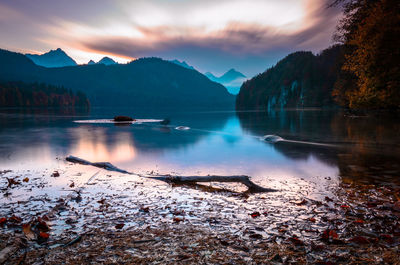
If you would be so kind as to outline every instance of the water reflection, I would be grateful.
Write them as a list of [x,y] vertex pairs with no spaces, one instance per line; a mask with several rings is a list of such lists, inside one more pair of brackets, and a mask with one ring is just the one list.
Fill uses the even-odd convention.
[[112,134],[107,134],[107,131],[103,128],[97,128],[95,131],[83,126],[78,128],[70,129],[71,138],[76,140],[71,143],[70,153],[82,158],[84,158],[90,161],[108,161],[119,162],[128,161],[134,159],[136,155],[136,151],[132,136],[129,132],[123,132]]
[[400,123],[392,117],[350,117],[339,111],[282,111],[280,112],[238,112],[237,115],[244,131],[256,136],[260,136],[268,134],[274,134],[293,141],[291,142],[278,142],[272,145],[277,151],[292,159],[306,159],[312,155],[328,164],[337,166],[342,179],[347,181],[380,182],[399,182],[400,164]]
[[[161,119],[169,116],[172,122],[168,127],[157,124],[138,124],[127,126],[116,126],[112,124],[81,124],[72,122],[78,119],[110,118],[104,113],[81,114],[77,116],[73,114],[19,113],[0,113],[0,166],[7,169],[48,168],[59,166],[62,160],[56,160],[71,154],[92,161],[108,161],[128,170],[141,173],[154,170],[161,173],[192,174],[246,174],[262,181],[274,179],[312,179],[321,184],[326,176],[332,179],[339,175],[346,181],[375,181],[392,183],[398,181],[400,150],[400,139],[399,123],[391,119],[357,118],[347,117],[342,112],[324,111],[284,111],[280,112],[240,112],[236,114],[232,112],[196,113],[136,113],[122,112],[135,117]],[[277,135],[285,140],[274,143],[268,143],[261,140],[264,135]],[[191,127],[189,130],[175,130],[179,126]]]

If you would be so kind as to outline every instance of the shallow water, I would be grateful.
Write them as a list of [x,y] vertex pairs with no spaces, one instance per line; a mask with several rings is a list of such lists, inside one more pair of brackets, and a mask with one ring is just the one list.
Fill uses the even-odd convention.
[[[184,212],[184,218],[193,224],[208,225],[221,229],[244,232],[262,226],[263,233],[275,234],[281,225],[299,227],[298,220],[306,220],[315,215],[315,207],[302,208],[301,199],[322,200],[326,197],[335,198],[335,189],[343,182],[371,183],[394,186],[399,185],[400,159],[400,124],[391,118],[346,117],[342,112],[322,111],[250,112],[181,112],[153,113],[128,110],[94,110],[90,113],[40,113],[9,111],[0,113],[0,170],[13,170],[0,176],[2,188],[7,186],[5,177],[18,177],[22,184],[11,189],[3,189],[3,196],[0,200],[0,215],[9,216],[13,213],[26,217],[45,214],[54,209],[59,198],[69,201],[67,210],[59,212],[53,223],[52,232],[60,233],[66,230],[77,231],[117,220],[133,226],[153,225],[162,222],[171,222],[172,217]],[[258,185],[279,189],[277,193],[251,195],[247,198],[227,193],[207,193],[196,187],[172,187],[164,182],[148,179],[135,175],[123,175],[88,166],[70,164],[64,160],[69,154],[94,162],[110,162],[122,169],[142,175],[166,174],[187,175],[249,175]],[[109,119],[118,114],[129,115],[142,121],[125,125],[111,123]],[[247,190],[239,184],[224,184],[213,183],[214,187],[226,188],[240,192]],[[249,213],[254,211],[267,212],[269,217],[249,220]],[[172,122],[166,126],[160,125],[158,121],[168,117]],[[106,207],[97,201],[103,198],[110,204]],[[59,171],[60,177],[50,177],[54,170]],[[76,201],[77,190],[81,190],[82,198]],[[142,212],[142,207],[150,207],[150,213]],[[29,183],[22,183],[22,177],[29,177]],[[320,224],[312,224],[316,230]]]
[[[223,175],[244,174],[261,180],[265,178],[310,178],[318,176],[321,182],[327,177],[336,179],[340,176],[357,178],[360,172],[366,173],[366,180],[383,181],[393,180],[399,173],[400,141],[400,125],[396,120],[359,117],[360,118],[346,117],[342,112],[318,111],[293,111],[266,113],[260,112],[196,112],[143,113],[127,110],[121,110],[125,114],[146,121],[125,125],[113,124],[104,119],[112,118],[108,110],[94,110],[90,113],[71,114],[37,113],[19,113],[14,111],[0,112],[0,167],[6,169],[39,169],[50,168],[59,164],[58,158],[62,159],[69,155],[74,155],[93,162],[107,161],[127,170],[138,173],[153,171],[183,175],[194,175],[219,174]],[[267,134],[284,140],[282,141],[262,141]],[[163,127],[157,121],[167,117],[171,120],[171,124]]]

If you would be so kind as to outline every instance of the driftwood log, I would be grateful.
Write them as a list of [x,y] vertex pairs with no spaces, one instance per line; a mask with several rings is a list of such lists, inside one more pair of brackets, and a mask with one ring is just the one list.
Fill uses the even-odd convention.
[[69,162],[76,163],[84,165],[89,165],[105,169],[110,171],[114,171],[127,174],[133,174],[129,172],[118,168],[108,162],[94,162],[94,163],[74,156],[69,156],[65,159]]
[[175,176],[167,175],[163,176],[159,175],[157,176],[150,176],[150,178],[156,179],[176,184],[193,184],[201,182],[237,182],[242,184],[248,187],[248,192],[271,192],[278,191],[274,189],[261,187],[250,180],[249,176],[244,175],[224,176],[213,175],[203,176]]
[[[265,188],[258,185],[251,181],[249,176],[244,175],[222,176],[213,175],[203,176],[182,176],[160,175],[152,175],[150,176],[141,176],[164,181],[169,183],[180,184],[194,184],[200,182],[238,182],[248,187],[248,192],[273,192],[278,190],[269,188]],[[127,171],[118,168],[108,162],[92,162],[73,156],[67,156],[66,160],[73,163],[77,163],[85,165],[90,165],[112,171],[129,174],[134,174]]]

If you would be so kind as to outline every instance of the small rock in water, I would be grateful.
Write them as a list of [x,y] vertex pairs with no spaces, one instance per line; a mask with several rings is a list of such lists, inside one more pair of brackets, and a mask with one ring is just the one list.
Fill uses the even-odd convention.
[[179,130],[188,130],[191,128],[189,127],[183,126],[179,126],[174,129]]
[[114,119],[114,121],[118,122],[129,121],[134,121],[134,119],[128,116],[115,116]]
[[275,143],[280,141],[284,141],[284,139],[279,136],[275,135],[266,135],[262,137],[261,136],[261,140],[271,143]]

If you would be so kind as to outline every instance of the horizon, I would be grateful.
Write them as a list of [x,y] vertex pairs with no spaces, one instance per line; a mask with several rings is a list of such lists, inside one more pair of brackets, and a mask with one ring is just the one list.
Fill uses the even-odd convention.
[[[275,64],[289,53],[301,50],[317,53],[333,44],[332,37],[337,23],[342,14],[338,7],[328,8],[324,0],[280,1],[272,0],[266,1],[220,1],[216,3],[212,1],[175,1],[169,2],[157,0],[132,2],[121,0],[111,2],[107,0],[79,2],[75,0],[65,3],[43,0],[40,5],[20,0],[0,4],[0,31],[4,37],[0,42],[0,46],[5,49],[23,53],[42,54],[59,47],[79,64],[86,64],[90,60],[97,61],[106,56],[120,63],[125,63],[137,58],[150,57],[158,57],[163,59],[184,61],[202,73],[210,72],[218,76],[233,68],[250,77],[262,72]],[[32,25],[28,30],[26,24]]]

